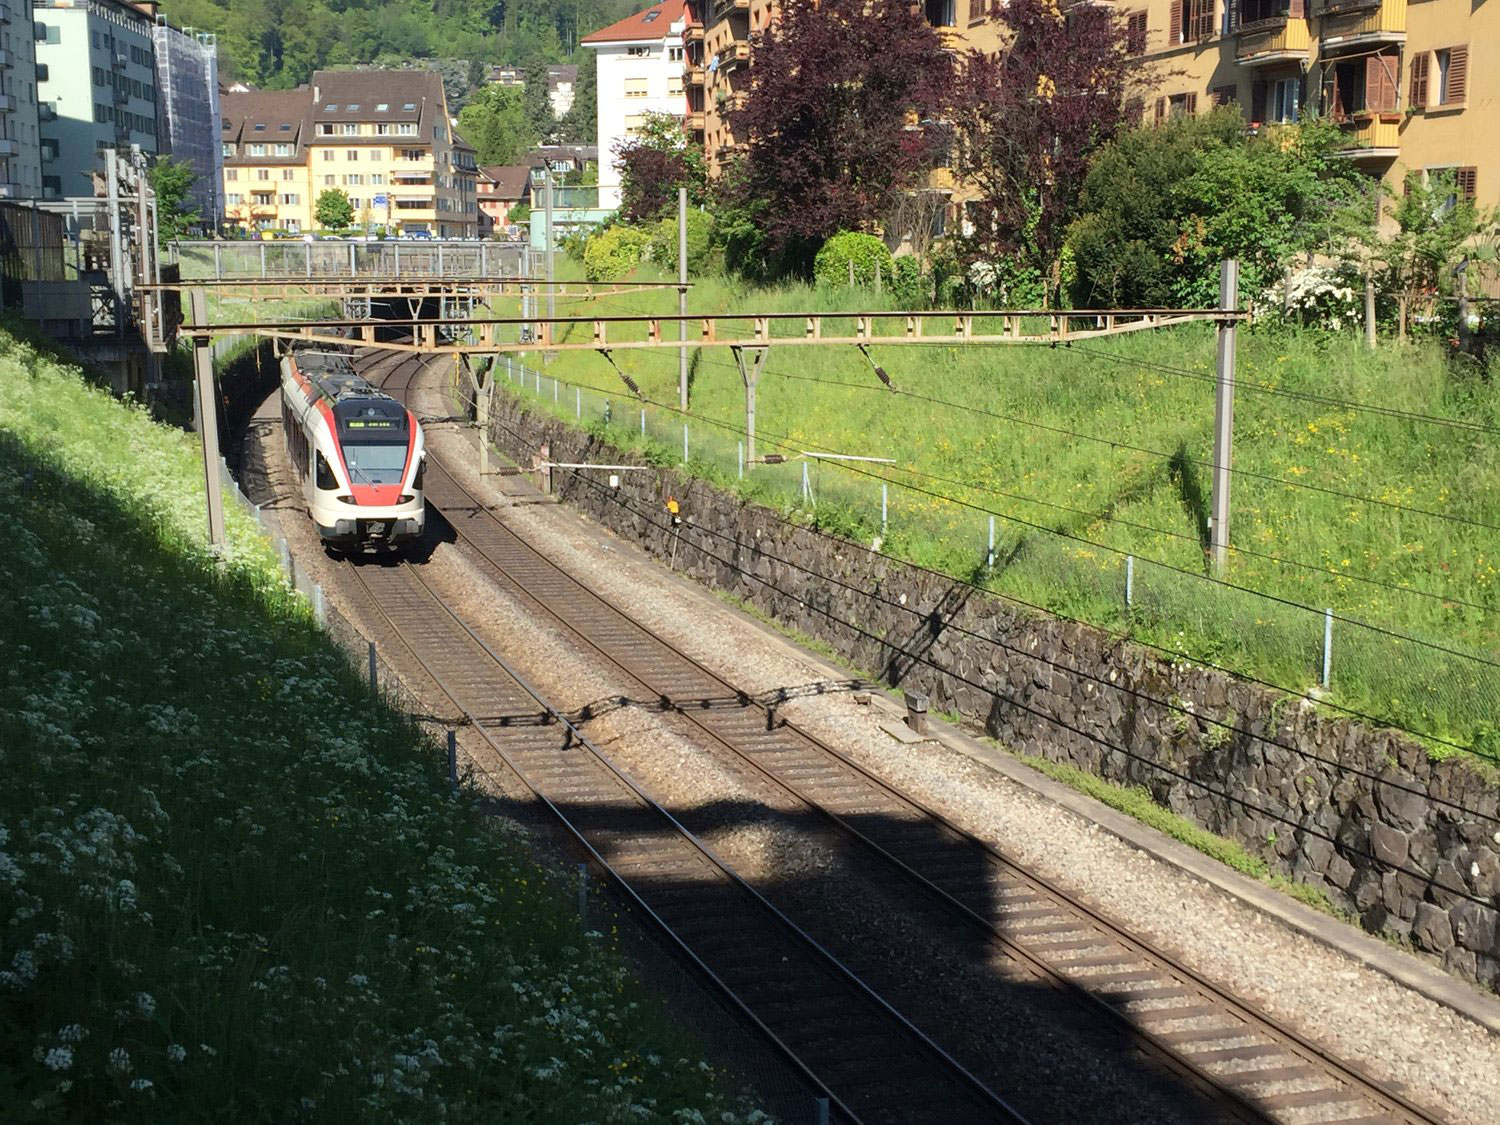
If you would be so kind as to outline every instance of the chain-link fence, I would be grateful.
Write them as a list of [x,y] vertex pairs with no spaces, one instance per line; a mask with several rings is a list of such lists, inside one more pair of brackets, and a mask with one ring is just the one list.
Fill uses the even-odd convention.
[[[573,385],[502,356],[496,366],[498,386],[583,427],[603,427],[612,443],[639,451],[660,467],[679,466],[777,510],[793,521],[834,532],[1037,606],[1135,637],[1174,653],[1329,701],[1437,740],[1454,742],[1491,756],[1500,756],[1500,655],[1355,619],[1331,607],[1304,606],[1188,571],[1012,521],[926,486],[900,480],[901,470],[872,463],[829,460],[761,438],[750,464],[746,433],[639,400],[622,387],[617,395]],[[786,460],[765,464],[768,453]]]
[[519,276],[523,253],[515,246],[484,241],[368,240],[316,240],[288,239],[252,241],[181,241],[171,244],[181,266],[183,280],[367,276],[472,277]]

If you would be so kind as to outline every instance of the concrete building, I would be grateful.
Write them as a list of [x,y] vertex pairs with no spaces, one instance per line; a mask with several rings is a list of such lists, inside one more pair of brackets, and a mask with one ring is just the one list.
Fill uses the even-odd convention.
[[453,129],[440,77],[435,71],[316,71],[310,85],[292,91],[226,93],[221,102],[224,186],[229,221],[253,230],[279,230],[296,233],[314,228],[317,197],[325,190],[340,189],[351,199],[355,224],[382,227],[397,234],[423,232],[442,238],[478,237],[477,154]]
[[478,177],[478,205],[486,235],[497,229],[502,231],[511,225],[511,210],[523,201],[529,201],[533,172],[540,172],[541,164],[524,163],[513,165],[494,165],[481,168]]
[[157,87],[158,139],[160,150],[192,165],[196,178],[190,193],[193,203],[209,230],[216,230],[223,220],[223,169],[216,38],[212,33],[174,30],[159,16],[153,32]]
[[99,154],[104,148],[138,145],[145,154],[158,152],[158,95],[153,46],[154,5],[137,5],[118,0],[33,0],[43,196],[56,197],[91,194],[90,175],[100,167]]
[[0,199],[35,198],[42,194],[41,153],[35,60],[35,45],[32,27],[28,26],[29,6],[0,3],[0,49],[3,53],[4,66],[0,68]]
[[617,146],[638,134],[648,112],[668,114],[680,119],[690,114],[685,89],[684,46],[683,35],[686,24],[685,0],[665,1],[582,38],[581,45],[594,51],[597,81],[597,142],[599,153],[599,207],[609,210],[618,207],[620,200],[620,176],[613,159]]
[[1216,104],[1237,104],[1253,127],[1266,127],[1320,113],[1332,117],[1347,135],[1347,157],[1397,191],[1407,172],[1455,171],[1459,190],[1489,208],[1500,203],[1500,148],[1493,137],[1500,120],[1500,67],[1482,62],[1483,44],[1500,42],[1500,9],[1461,0],[1279,0],[1147,0],[1128,13],[1132,52],[1146,65],[1177,73],[1142,108],[1147,121],[1203,111]]
[[[572,107],[578,70],[575,64],[554,64],[547,67],[548,97],[554,119],[560,120]],[[511,65],[495,65],[490,68],[487,79],[489,84],[515,88],[525,88],[525,68]]]

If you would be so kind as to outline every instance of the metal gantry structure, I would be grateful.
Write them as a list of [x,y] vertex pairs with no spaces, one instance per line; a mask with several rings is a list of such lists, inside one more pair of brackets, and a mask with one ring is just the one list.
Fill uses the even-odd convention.
[[[1222,575],[1228,555],[1236,327],[1250,315],[1238,306],[1238,263],[1222,262],[1219,307],[1191,309],[969,309],[890,311],[686,313],[685,249],[679,239],[679,280],[675,283],[583,283],[531,277],[385,276],[295,277],[185,281],[174,287],[191,290],[192,323],[181,326],[201,357],[207,354],[214,336],[257,336],[285,346],[312,344],[332,348],[357,346],[397,352],[452,356],[477,396],[481,425],[487,424],[493,380],[482,383],[472,360],[526,352],[595,351],[609,360],[629,389],[639,397],[641,389],[609,358],[615,350],[679,349],[679,410],[687,411],[686,351],[689,346],[729,348],[744,386],[747,463],[755,463],[756,392],[771,348],[847,346],[868,354],[872,347],[1057,346],[1194,323],[1217,325],[1217,351],[1210,551],[1215,570]],[[207,290],[253,302],[300,296],[340,300],[347,315],[343,319],[209,322]],[[595,298],[651,289],[676,289],[680,293],[678,314],[550,316],[556,297]],[[516,317],[473,317],[476,301],[520,298],[524,315]],[[404,301],[408,316],[375,317],[376,301],[391,309]],[[423,315],[423,304],[437,301],[438,315]],[[884,371],[871,360],[876,375],[889,384]],[[549,315],[540,314],[542,296],[546,296]]]

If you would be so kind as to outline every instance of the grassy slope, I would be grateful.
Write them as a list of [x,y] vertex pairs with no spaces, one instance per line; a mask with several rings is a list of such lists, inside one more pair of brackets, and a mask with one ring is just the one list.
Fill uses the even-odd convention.
[[[819,449],[895,457],[890,479],[959,498],[971,507],[893,487],[886,549],[1032,601],[1302,689],[1316,682],[1322,639],[1322,617],[1200,582],[1210,477],[1203,464],[1212,459],[1213,383],[1152,369],[1152,363],[1213,376],[1213,329],[1204,326],[1061,348],[872,348],[901,389],[992,412],[988,415],[890,395],[854,349],[772,350],[759,396],[758,423],[765,449]],[[1232,537],[1238,547],[1227,578],[1239,586],[1493,658],[1500,648],[1500,617],[1443,598],[1500,607],[1493,531],[1258,479],[1258,474],[1500,525],[1500,447],[1489,437],[1243,389],[1237,395]],[[1500,426],[1500,388],[1450,373],[1435,347],[1362,351],[1353,339],[1253,329],[1240,333],[1239,379],[1282,388]],[[1335,698],[1429,733],[1470,742],[1491,738],[1500,692],[1495,670],[1390,640],[1340,622],[1335,643]],[[707,426],[706,419],[743,427],[743,390],[727,349],[703,349],[693,372],[694,450],[722,480],[735,476],[735,434]],[[891,306],[874,295],[789,288],[745,294],[712,277],[696,283],[689,309],[828,310]],[[849,470],[822,464],[811,470],[821,521],[869,539],[879,531],[879,482]],[[618,377],[595,352],[562,352],[545,370],[612,396],[616,421],[638,425]],[[656,402],[675,403],[676,352],[616,351],[613,358]],[[676,294],[666,291],[559,304],[559,313],[675,311]],[[751,491],[790,509],[799,506],[801,466],[757,468]],[[1122,604],[1124,552],[1135,554],[1137,607],[1127,615]],[[664,451],[681,448],[680,422],[665,416],[651,427]],[[997,512],[998,567],[984,575],[988,511]],[[1245,552],[1298,560],[1335,573],[1288,565]],[[565,389],[559,409],[573,414],[572,392]],[[1029,523],[1101,544],[1064,539]],[[1180,575],[1143,560],[1156,560],[1191,573]]]
[[193,438],[159,427],[0,333],[0,513],[10,534],[0,562],[0,607],[9,637],[0,682],[0,914],[0,1120],[380,1120],[615,1119],[725,1110],[718,1083],[632,983],[603,938],[581,939],[566,880],[533,864],[510,831],[448,797],[437,756],[407,718],[376,702],[283,586],[249,518],[231,509],[229,563],[213,565],[202,550]]

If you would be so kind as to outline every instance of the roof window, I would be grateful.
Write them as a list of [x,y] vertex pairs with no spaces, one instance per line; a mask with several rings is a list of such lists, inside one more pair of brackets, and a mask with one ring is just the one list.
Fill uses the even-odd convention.
[[331,103],[324,105],[324,112],[332,113],[333,112],[337,112],[337,104]]
[[404,112],[415,112],[417,107],[415,103],[407,102],[402,107]]
[[375,106],[375,112],[383,113],[389,111],[389,103],[380,103]]
[[360,105],[357,103],[349,104],[345,107],[347,112],[356,112],[360,109]]
[[654,22],[660,14],[660,10],[652,10],[645,14],[642,20],[642,24]]
[[258,132],[265,131],[266,125],[262,122],[258,122],[253,125],[253,130]]
[[292,127],[290,123],[281,123],[279,126],[279,131],[290,131]]

